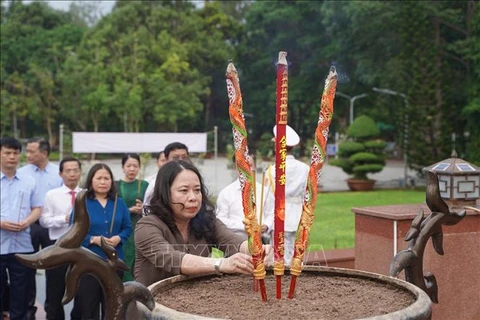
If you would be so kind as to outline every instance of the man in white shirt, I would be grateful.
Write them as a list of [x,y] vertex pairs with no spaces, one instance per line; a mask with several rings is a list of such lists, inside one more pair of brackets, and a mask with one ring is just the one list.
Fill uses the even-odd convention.
[[[51,190],[46,193],[42,210],[40,217],[40,223],[43,227],[48,229],[49,237],[52,242],[56,241],[59,238],[66,232],[69,227],[69,220],[74,204],[76,195],[81,191],[78,185],[81,175],[81,163],[77,158],[67,157],[60,162],[59,169],[59,174],[63,181],[63,186]],[[52,320],[64,320],[65,318],[62,302],[65,289],[65,274],[69,265],[65,265],[52,269],[46,270],[46,289],[47,299],[49,303],[47,310],[47,319]]]
[[[247,238],[247,235],[243,221],[245,217],[243,209],[242,198],[242,193],[239,179],[238,178],[230,184],[221,190],[217,198],[216,207],[216,212],[217,218],[221,220],[227,227],[236,233]],[[262,185],[256,181],[256,212],[258,221],[260,220],[259,217],[262,206],[261,204],[262,200]],[[249,155],[249,162],[254,174],[255,167],[252,155]],[[267,225],[262,222],[262,233],[267,232]],[[235,166],[235,158],[234,161],[233,159]]]
[[[165,163],[171,161],[181,160],[186,161],[190,161],[188,148],[185,144],[178,142],[174,142],[167,145],[164,150],[164,154],[166,159]],[[152,197],[156,181],[156,176],[155,179],[150,182],[144,196],[143,204],[144,208],[150,204],[151,197]]]
[[[285,265],[289,266],[293,256],[296,232],[299,224],[301,215],[309,170],[309,166],[301,161],[296,160],[292,154],[292,149],[300,142],[300,138],[293,128],[287,125],[286,136],[286,149],[287,153],[285,166],[286,166],[285,173],[286,177],[285,190],[285,220],[284,229],[285,233],[284,252],[284,257]],[[269,188],[265,202],[265,221],[269,230],[273,232],[274,228],[275,186],[275,166],[271,165],[267,170],[265,181],[265,188]],[[276,127],[273,128],[274,135],[276,135]]]
[[155,180],[159,169],[167,162],[167,160],[165,156],[165,152],[164,151],[160,151],[162,152],[159,152],[156,159],[157,169],[156,173],[144,179],[146,181],[149,183]]

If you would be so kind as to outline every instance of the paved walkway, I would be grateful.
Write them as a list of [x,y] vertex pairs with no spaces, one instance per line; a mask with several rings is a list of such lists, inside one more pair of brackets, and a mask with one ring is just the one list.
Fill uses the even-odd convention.
[[[46,289],[45,270],[37,270],[36,276],[37,298],[36,304],[37,308],[36,316],[36,320],[47,320],[45,312],[43,306],[45,299],[46,293]],[[70,313],[73,307],[73,301],[69,303],[64,307],[65,313],[65,319],[70,319]]]
[[[236,172],[232,169],[228,169],[229,160],[225,158],[211,159],[204,159],[201,163],[199,159],[191,159],[199,169],[211,194],[215,196],[225,187],[236,178]],[[405,169],[402,161],[388,161],[386,166],[380,173],[372,174],[368,177],[377,181],[374,188],[394,188],[403,187],[404,175]],[[321,179],[321,183],[323,191],[349,191],[346,181],[348,175],[343,172],[341,168],[332,166],[327,163],[323,167]],[[118,179],[123,176],[120,159],[116,160],[109,160],[103,161],[110,166],[116,179]],[[156,173],[157,169],[153,159],[143,169],[143,177],[147,177]],[[259,160],[257,163],[257,181],[261,181],[261,172],[274,162],[267,162]],[[94,163],[88,162],[84,162],[84,176],[88,172],[88,168]],[[416,172],[408,169],[407,173],[410,180],[416,177]],[[422,182],[415,179],[417,184]]]

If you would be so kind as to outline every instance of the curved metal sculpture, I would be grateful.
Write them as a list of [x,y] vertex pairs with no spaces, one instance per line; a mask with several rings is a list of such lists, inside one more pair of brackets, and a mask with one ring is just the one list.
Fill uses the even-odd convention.
[[443,255],[443,238],[442,225],[454,225],[461,221],[467,212],[464,210],[458,212],[451,211],[440,195],[438,178],[434,172],[430,171],[426,171],[427,175],[426,200],[427,205],[432,213],[425,219],[423,209],[419,212],[412,222],[411,226],[405,237],[405,241],[409,241],[408,248],[400,252],[393,257],[390,266],[390,275],[397,276],[401,271],[405,271],[405,280],[417,286],[426,292],[434,303],[438,303],[438,289],[435,277],[432,273],[428,272],[423,275],[423,257],[426,246],[430,237],[432,238],[432,242],[434,249],[439,255]]
[[126,310],[131,302],[138,301],[145,305],[151,311],[155,308],[155,302],[153,296],[145,286],[134,281],[123,283],[116,273],[116,269],[130,270],[122,260],[118,258],[115,248],[107,244],[102,236],[101,243],[101,248],[106,253],[108,260],[103,259],[91,251],[80,245],[85,238],[90,227],[90,223],[85,201],[86,191],[82,191],[78,195],[75,202],[75,213],[72,226],[67,231],[56,243],[34,254],[16,254],[16,258],[22,263],[32,268],[39,269],[48,269],[70,264],[69,268],[66,274],[66,289],[62,303],[65,304],[71,301],[75,296],[81,275],[88,273],[92,275],[100,282],[106,296],[105,315],[105,320],[115,320],[126,319]]

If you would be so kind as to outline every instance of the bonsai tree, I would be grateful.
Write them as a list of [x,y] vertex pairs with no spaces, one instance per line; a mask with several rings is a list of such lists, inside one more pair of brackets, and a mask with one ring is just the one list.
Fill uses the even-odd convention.
[[344,172],[352,176],[357,180],[368,180],[367,173],[376,173],[382,171],[385,165],[385,155],[384,150],[387,143],[379,138],[380,131],[373,120],[367,116],[360,116],[351,124],[347,131],[347,140],[339,144],[338,157],[340,158],[330,161],[331,165],[337,166],[342,168]]

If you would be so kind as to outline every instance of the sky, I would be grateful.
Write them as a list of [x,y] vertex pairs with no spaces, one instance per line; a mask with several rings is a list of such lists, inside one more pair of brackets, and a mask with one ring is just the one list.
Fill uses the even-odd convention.
[[[45,0],[41,2],[48,2],[49,6],[53,8],[61,10],[68,11],[69,9],[70,4],[75,1],[67,0]],[[100,3],[99,7],[103,16],[107,14],[110,13],[115,3],[115,0],[103,0],[99,1],[96,1]],[[24,0],[23,3],[28,4],[34,1],[30,0]]]
[[[50,6],[56,9],[61,10],[68,11],[69,9],[70,4],[76,1],[68,0],[40,0],[43,2],[48,2],[49,6]],[[106,15],[111,12],[112,9],[115,3],[115,0],[90,0],[93,1],[99,2],[99,7],[101,11],[102,15]],[[195,1],[195,5],[202,7],[203,1]],[[33,0],[23,0],[23,3],[27,4],[33,2]],[[79,0],[82,1],[89,1],[87,0]]]

